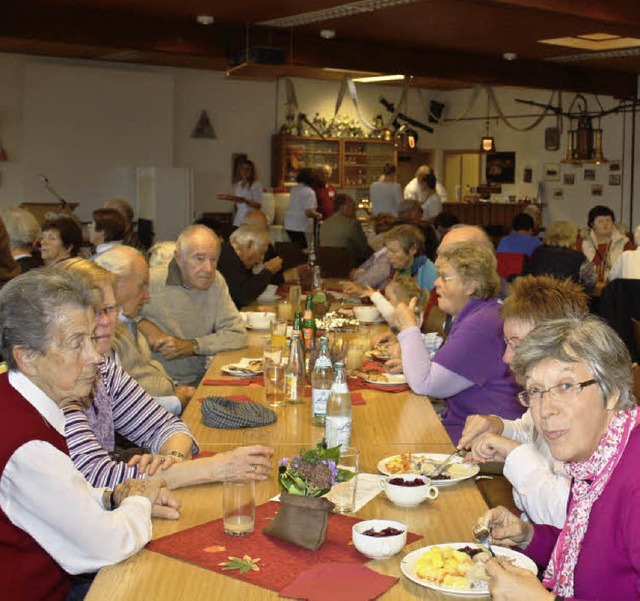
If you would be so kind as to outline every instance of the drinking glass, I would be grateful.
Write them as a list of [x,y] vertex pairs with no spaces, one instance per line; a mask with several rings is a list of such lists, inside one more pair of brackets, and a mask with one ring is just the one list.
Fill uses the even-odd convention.
[[362,368],[364,360],[364,348],[360,340],[349,343],[346,356],[346,368],[348,373],[351,373]]
[[267,341],[264,346],[263,351],[263,372],[269,363],[282,364],[282,357],[284,349],[284,346],[272,344],[270,341]]
[[359,472],[359,450],[351,447],[341,450],[338,468],[353,473],[353,477],[346,482],[343,482],[333,487],[331,493],[331,499],[335,505],[334,512],[339,513],[350,513],[355,510],[357,489],[357,476]]
[[279,363],[268,362],[264,367],[264,378],[266,402],[270,407],[278,407],[286,405],[285,396],[285,375],[286,365]]
[[283,300],[278,302],[277,309],[277,316],[279,320],[292,321],[294,316],[291,303],[287,300]]
[[245,535],[253,532],[255,521],[255,488],[253,480],[240,480],[236,481],[227,481],[223,482],[223,497],[222,504],[223,524],[225,533],[230,535],[237,536]]
[[272,345],[277,346],[284,348],[286,345],[287,320],[275,319],[271,324],[271,332],[270,341]]
[[296,313],[299,309],[301,294],[301,290],[302,290],[300,285],[291,285],[289,291],[289,301],[291,305],[291,310],[294,317]]
[[243,433],[243,446],[257,446],[271,447],[271,431],[264,428],[248,428]]

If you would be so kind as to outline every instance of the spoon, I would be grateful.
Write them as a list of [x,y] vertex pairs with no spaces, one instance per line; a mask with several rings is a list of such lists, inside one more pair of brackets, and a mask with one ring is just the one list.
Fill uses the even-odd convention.
[[476,526],[473,530],[473,535],[476,540],[482,545],[483,545],[492,557],[495,557],[495,554],[492,549],[490,541],[491,537],[491,533],[490,529],[486,526]]
[[465,453],[465,449],[458,449],[453,453],[448,456],[443,462],[438,465],[436,469],[429,474],[429,477],[432,478],[435,476],[440,476],[445,470],[451,462],[455,457]]

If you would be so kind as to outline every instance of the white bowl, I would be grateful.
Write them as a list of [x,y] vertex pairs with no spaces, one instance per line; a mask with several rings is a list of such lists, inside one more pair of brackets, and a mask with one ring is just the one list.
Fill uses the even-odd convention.
[[357,306],[353,307],[353,311],[356,318],[360,321],[365,323],[369,322],[373,322],[380,318],[380,314],[377,308],[373,306]]
[[253,329],[266,330],[270,328],[271,323],[275,318],[275,314],[270,312],[246,312],[247,320],[247,325]]
[[[411,507],[419,505],[427,499],[435,499],[438,495],[439,491],[436,487],[431,485],[431,481],[427,476],[412,474],[396,474],[387,477],[379,483],[380,488],[384,491],[386,495],[394,504],[404,507]],[[411,481],[417,479],[423,481],[423,485],[410,487],[401,485],[391,484],[390,481],[397,478],[406,481]]]
[[[402,550],[406,544],[407,536],[407,529],[405,525],[396,521],[377,519],[358,522],[352,528],[352,538],[355,548],[368,557],[375,559],[386,559],[396,554]],[[388,527],[392,527],[402,531],[402,533],[394,536],[380,537],[374,537],[362,533],[372,528],[376,531],[380,531]]]

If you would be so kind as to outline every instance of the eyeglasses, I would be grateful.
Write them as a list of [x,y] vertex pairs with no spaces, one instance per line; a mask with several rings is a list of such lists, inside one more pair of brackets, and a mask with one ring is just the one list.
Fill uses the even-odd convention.
[[554,400],[561,401],[566,401],[578,395],[584,388],[597,383],[596,379],[592,379],[577,383],[570,383],[566,382],[547,388],[549,389],[532,388],[518,393],[518,399],[523,406],[528,407],[541,401],[545,393],[549,393]]
[[109,305],[111,306],[99,307],[94,307],[94,311],[96,319],[105,318],[110,314],[116,313],[118,308],[117,305]]
[[441,279],[445,283],[457,278],[457,276],[455,275],[444,275],[440,273],[438,273],[437,276],[437,278]]
[[519,347],[522,341],[518,338],[515,337],[511,338],[507,338],[507,337],[503,335],[503,339],[505,343],[505,345],[515,352]]

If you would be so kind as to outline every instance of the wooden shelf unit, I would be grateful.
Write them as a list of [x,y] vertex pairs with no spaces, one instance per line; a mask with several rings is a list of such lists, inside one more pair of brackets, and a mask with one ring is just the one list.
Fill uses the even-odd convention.
[[272,140],[272,187],[294,186],[298,171],[305,167],[317,167],[328,163],[333,169],[331,183],[338,188],[355,189],[368,189],[371,184],[379,178],[385,163],[391,163],[397,166],[397,152],[393,142],[375,139],[357,139],[308,137],[273,135]]

